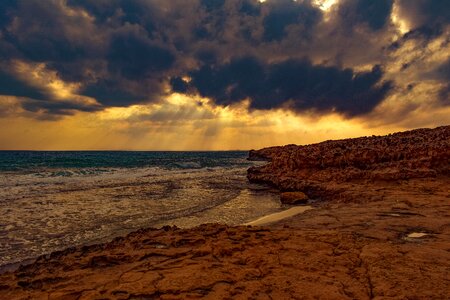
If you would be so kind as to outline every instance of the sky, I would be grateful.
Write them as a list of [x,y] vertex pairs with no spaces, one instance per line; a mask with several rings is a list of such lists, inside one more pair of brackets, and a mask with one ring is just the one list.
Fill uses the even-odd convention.
[[450,124],[450,1],[445,0],[103,0],[0,0],[0,150],[245,150],[285,144],[308,144],[325,140],[392,133],[397,131]]

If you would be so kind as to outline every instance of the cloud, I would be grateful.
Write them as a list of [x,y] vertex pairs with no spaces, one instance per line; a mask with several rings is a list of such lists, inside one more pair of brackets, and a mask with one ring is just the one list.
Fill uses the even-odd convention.
[[201,0],[201,5],[206,8],[207,11],[211,11],[219,9],[221,9],[225,3],[225,0]]
[[118,73],[126,79],[137,80],[151,75],[152,73],[164,71],[171,67],[175,59],[174,55],[169,50],[155,44],[148,39],[145,34],[136,32],[119,32],[112,37],[107,56],[108,64],[108,68],[111,73]]
[[448,25],[450,22],[450,2],[446,0],[397,0],[398,4],[400,8],[400,13],[401,17],[406,18],[409,23],[413,29],[424,27],[433,28],[440,27],[444,25]]
[[67,102],[43,101],[37,101],[28,99],[22,101],[22,108],[29,112],[35,113],[39,113],[39,119],[52,119],[57,118],[62,116],[73,115],[76,111],[93,112],[98,111],[101,107],[83,105],[79,103]]
[[[411,40],[424,42],[420,47],[428,49],[428,45],[448,34],[449,14],[449,2],[444,0],[339,0],[325,12],[313,0],[268,0],[262,3],[257,0],[36,0],[19,1],[5,0],[0,2],[0,57],[4,63],[0,75],[0,94],[17,96],[40,101],[22,102],[25,109],[45,111],[49,114],[62,114],[159,102],[173,92],[208,96],[215,105],[226,106],[250,99],[250,109],[264,110],[282,107],[299,113],[313,111],[319,114],[335,111],[349,117],[370,113],[391,94],[400,91],[392,87],[405,84],[402,78],[394,76],[391,66],[402,60],[405,68],[420,74],[411,78],[421,78],[420,55],[408,61],[396,55],[400,50],[405,52]],[[47,86],[39,86],[29,78],[19,78],[10,66],[17,61],[27,64],[42,64],[48,72],[54,72],[60,81],[76,86],[62,103]],[[433,84],[441,86],[441,103],[448,103],[448,80],[441,73],[446,71],[444,64],[442,72],[437,69]],[[402,36],[392,19],[395,7],[396,17],[408,23],[411,30]],[[96,105],[81,105],[76,97],[89,97],[95,99]],[[421,53],[417,46],[413,53]]]
[[380,30],[389,22],[393,4],[393,0],[379,0],[375,1],[371,0],[344,0],[339,4],[337,13],[343,26],[351,30],[357,27],[358,25],[363,24],[367,25],[372,30]]
[[450,58],[446,58],[448,59],[442,64],[437,67],[433,72],[437,79],[442,79],[440,80],[450,82]]
[[97,99],[101,103],[107,106],[127,106],[131,103],[137,103],[142,102],[145,98],[144,93],[139,96],[137,92],[128,92],[128,88],[124,86],[124,82],[119,82],[111,80],[101,80],[84,86],[80,93],[83,95],[91,97]]
[[290,60],[270,64],[266,64],[252,57],[245,57],[234,60],[229,63],[213,68],[206,66],[189,73],[190,81],[186,83],[179,78],[172,79],[173,89],[179,92],[188,91],[198,92],[200,96],[211,98],[219,105],[228,105],[250,99],[250,107],[256,109],[270,109],[284,107],[300,111],[313,110],[321,112],[327,112],[336,111],[351,116],[367,113],[383,100],[385,96],[392,86],[391,82],[381,82],[383,72],[379,66],[374,66],[371,71],[357,73],[350,69],[341,69],[334,67],[314,65],[309,60]]
[[37,88],[18,78],[13,74],[0,70],[0,95],[14,96],[21,97],[26,97],[40,100],[44,100],[49,97],[43,89]]
[[267,4],[269,11],[263,20],[264,35],[263,36],[264,41],[278,41],[282,39],[286,36],[286,28],[290,25],[301,26],[304,35],[309,37],[314,27],[321,19],[321,15],[320,11],[317,7],[313,7],[310,3],[301,1],[295,2],[288,0],[282,1],[268,1]]
[[45,61],[60,62],[67,62],[91,56],[96,49],[93,45],[93,41],[92,36],[95,32],[90,20],[82,11],[72,10],[65,6],[63,1],[52,0],[46,1],[28,0],[30,1],[18,1],[16,7],[12,6],[9,12],[12,17],[11,22],[4,27],[5,36],[4,39],[14,46],[16,50],[14,54],[17,58],[41,62]]
[[442,81],[443,83],[444,81],[444,85],[442,88],[439,92],[439,99],[442,105],[450,106],[450,58],[448,58],[446,62],[436,68],[433,74],[437,79]]
[[13,0],[5,0],[0,2],[0,28],[1,28],[10,22],[11,22],[13,15],[11,12],[16,6],[17,5],[17,1]]

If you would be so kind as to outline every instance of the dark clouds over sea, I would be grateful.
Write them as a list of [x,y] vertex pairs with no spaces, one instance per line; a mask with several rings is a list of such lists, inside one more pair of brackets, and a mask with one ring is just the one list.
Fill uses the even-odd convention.
[[[401,56],[391,57],[409,42],[426,47],[435,40],[445,38],[439,49],[448,48],[450,12],[450,0],[341,0],[326,13],[311,1],[269,0],[263,3],[253,0],[1,0],[0,5],[0,94],[21,97],[23,109],[30,111],[43,111],[49,115],[64,115],[79,111],[95,111],[110,107],[124,107],[136,104],[160,101],[164,96],[172,92],[209,97],[215,104],[224,106],[246,100],[250,100],[250,109],[266,110],[281,107],[298,112],[311,111],[322,113],[334,111],[349,117],[367,114],[391,94],[404,92],[400,82],[385,75],[391,64],[401,62],[406,70],[426,58],[420,57],[410,61]],[[33,64],[41,63],[65,82],[79,84],[78,94],[96,99],[98,104],[55,101],[54,96],[48,89],[17,73],[14,64],[18,61]],[[431,78],[439,87],[436,105],[449,105],[449,59],[443,63],[422,73],[417,67],[415,79]],[[392,18],[394,14],[409,24],[408,32],[400,34]],[[407,82],[409,90],[417,83]]]

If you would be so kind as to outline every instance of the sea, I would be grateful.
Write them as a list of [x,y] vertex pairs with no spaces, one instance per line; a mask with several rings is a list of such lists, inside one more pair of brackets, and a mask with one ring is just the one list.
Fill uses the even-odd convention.
[[265,163],[247,161],[248,151],[194,152],[79,151],[0,151],[0,270],[67,247],[104,242],[144,227],[159,227],[170,225],[187,228],[206,223],[243,224],[265,215],[283,210],[276,192],[267,186],[248,183],[245,172],[249,167]]

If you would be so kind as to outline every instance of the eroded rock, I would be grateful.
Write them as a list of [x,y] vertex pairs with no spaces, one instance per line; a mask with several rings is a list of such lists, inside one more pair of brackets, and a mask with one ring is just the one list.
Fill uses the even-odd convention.
[[339,194],[345,197],[342,192],[346,190],[345,184],[351,183],[358,184],[379,181],[393,181],[406,180],[414,178],[434,178],[442,175],[446,176],[450,174],[450,126],[444,126],[433,129],[420,129],[381,136],[364,137],[351,139],[326,141],[321,143],[303,146],[290,145],[266,148],[251,152],[252,157],[264,157],[271,161],[267,165],[249,168],[247,177],[252,182],[269,184],[278,188],[282,191],[302,191],[312,198],[329,199]]
[[306,204],[308,201],[308,196],[302,192],[284,192],[280,194],[280,199],[283,204],[295,205],[298,204]]

